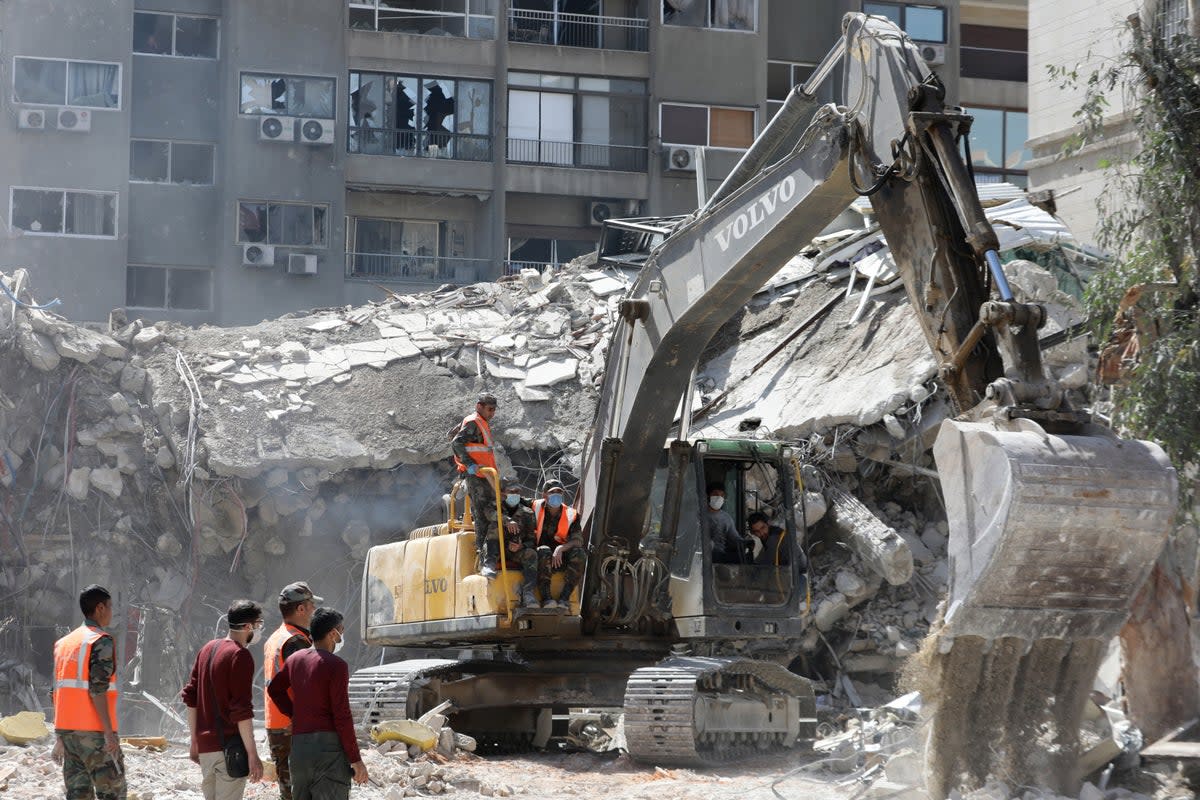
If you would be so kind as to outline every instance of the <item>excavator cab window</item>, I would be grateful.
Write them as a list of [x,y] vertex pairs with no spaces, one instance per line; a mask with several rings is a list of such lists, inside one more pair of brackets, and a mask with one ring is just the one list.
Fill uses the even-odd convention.
[[[790,564],[792,527],[784,517],[788,506],[781,473],[772,462],[707,458],[703,468],[705,487],[719,482],[725,489],[725,503],[720,512],[712,512],[706,507],[701,509],[701,515],[725,512],[732,520],[739,539],[732,548],[727,549],[725,558],[711,558],[712,582],[716,599],[722,604],[782,605],[788,602],[792,594],[793,570]],[[750,520],[760,521],[760,515],[766,515],[767,535],[762,539],[751,535]],[[705,535],[711,536],[713,525],[704,525]],[[706,540],[706,545],[712,553],[713,543]],[[715,563],[723,559],[729,563]]]

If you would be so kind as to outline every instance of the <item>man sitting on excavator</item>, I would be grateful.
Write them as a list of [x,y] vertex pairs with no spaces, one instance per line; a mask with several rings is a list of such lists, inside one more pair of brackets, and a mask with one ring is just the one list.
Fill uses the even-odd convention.
[[703,516],[704,523],[703,527],[712,548],[712,562],[719,564],[740,564],[743,560],[743,538],[739,535],[733,519],[723,508],[725,501],[725,488],[723,483],[718,481],[707,484],[708,507]]
[[534,592],[538,579],[538,564],[535,515],[522,495],[520,483],[515,476],[506,476],[502,482],[504,539],[507,551],[506,566],[510,569],[520,569],[523,578],[519,591],[521,607],[540,609],[541,605]]
[[[565,503],[564,488],[558,480],[550,479],[544,485],[542,498],[534,501],[533,506],[537,547],[537,581],[544,608],[569,608],[571,594],[582,579],[585,566],[585,555],[578,511]],[[551,570],[564,572],[565,582],[556,599],[551,594]]]

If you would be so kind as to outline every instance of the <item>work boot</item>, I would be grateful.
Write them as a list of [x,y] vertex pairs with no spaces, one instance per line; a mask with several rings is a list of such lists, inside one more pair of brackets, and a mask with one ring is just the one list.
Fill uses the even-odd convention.
[[560,607],[570,610],[571,605],[571,596],[575,588],[573,585],[567,584],[563,588],[557,601]]
[[488,540],[485,544],[481,556],[481,564],[480,574],[484,577],[490,579],[495,578],[498,573],[497,569],[498,555],[498,542]]
[[546,608],[554,608],[549,582],[538,585],[538,591],[539,595],[542,600],[541,607]]
[[541,604],[538,600],[532,588],[525,584],[521,589],[520,603],[522,607],[534,609],[541,608]]

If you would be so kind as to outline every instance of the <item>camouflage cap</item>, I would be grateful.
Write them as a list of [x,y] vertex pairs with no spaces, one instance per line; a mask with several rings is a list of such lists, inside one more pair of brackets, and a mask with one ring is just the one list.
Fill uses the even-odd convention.
[[565,490],[561,482],[556,479],[551,479],[546,481],[543,487],[543,493],[548,494],[552,492],[564,492]]
[[314,595],[306,582],[294,582],[284,587],[280,592],[280,602],[300,602],[311,600],[317,603],[323,602],[324,598]]
[[487,392],[481,392],[477,398],[477,404],[495,406],[497,405],[497,400],[494,394]]

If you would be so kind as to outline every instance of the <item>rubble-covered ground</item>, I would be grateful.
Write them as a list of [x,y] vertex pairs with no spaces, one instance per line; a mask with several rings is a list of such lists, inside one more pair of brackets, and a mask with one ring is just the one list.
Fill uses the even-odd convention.
[[[302,578],[347,616],[347,633],[357,633],[362,562],[368,548],[438,519],[452,475],[447,435],[486,388],[501,400],[494,428],[505,461],[530,490],[552,474],[571,484],[593,412],[618,299],[633,275],[584,259],[558,273],[529,271],[497,282],[384,299],[362,308],[318,309],[238,329],[114,321],[107,330],[90,330],[34,306],[54,294],[19,272],[0,278],[20,302],[0,304],[0,713],[47,709],[52,643],[75,622],[77,589],[96,581],[117,592],[124,732],[180,736],[183,709],[177,697],[199,645],[218,632],[223,610],[238,596],[259,600],[272,618],[278,587]],[[946,583],[946,529],[929,448],[949,405],[934,380],[934,365],[878,232],[844,232],[812,243],[711,341],[698,373],[693,431],[702,435],[742,434],[793,440],[814,472],[812,509],[829,509],[808,533],[813,593],[793,667],[818,681],[822,713],[842,726],[852,709],[882,705],[897,695],[897,674],[927,634]],[[856,750],[854,772],[830,773],[820,756],[784,757],[708,771],[660,771],[586,753],[455,760],[439,782],[463,792],[510,786],[520,794],[601,794],[617,797],[750,795],[782,796],[850,797],[880,777],[884,759]],[[1044,260],[1054,273],[1024,261],[1009,266],[1015,290],[1051,306],[1049,333],[1078,321],[1078,302],[1058,288],[1072,283],[1063,233],[1024,204],[991,210],[1007,253]],[[130,755],[130,782],[141,799],[195,796],[197,771],[177,746],[164,753]],[[56,785],[40,745],[0,753],[0,785],[34,798]],[[1079,340],[1050,350],[1048,364],[1066,384],[1086,392],[1086,353]],[[342,654],[357,668],[400,656],[353,642]],[[395,798],[399,779],[355,796]],[[402,767],[372,750],[380,775]]]

